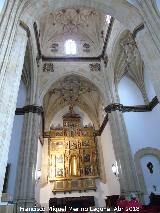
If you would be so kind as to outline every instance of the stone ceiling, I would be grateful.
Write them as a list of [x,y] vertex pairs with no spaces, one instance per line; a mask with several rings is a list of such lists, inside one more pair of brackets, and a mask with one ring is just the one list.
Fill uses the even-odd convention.
[[77,46],[77,55],[75,56],[82,57],[92,57],[99,56],[102,52],[102,50],[107,31],[109,25],[106,20],[107,16],[103,14],[92,9],[84,8],[72,8],[70,9],[63,9],[56,12],[51,13],[41,18],[39,22],[40,36],[40,42],[42,53],[45,57],[65,56],[65,50],[64,46],[67,39],[71,39],[75,41]]
[[55,114],[61,109],[66,106],[72,105],[77,106],[78,106],[85,112],[86,112],[94,124],[99,125],[99,113],[98,115],[100,105],[101,103],[101,97],[97,89],[92,83],[85,79],[79,76],[74,75],[70,75],[61,79],[51,87],[51,88],[46,95],[44,99],[44,103],[43,108],[44,106],[45,117],[46,121],[45,122],[47,126],[50,126],[51,123],[50,123]]

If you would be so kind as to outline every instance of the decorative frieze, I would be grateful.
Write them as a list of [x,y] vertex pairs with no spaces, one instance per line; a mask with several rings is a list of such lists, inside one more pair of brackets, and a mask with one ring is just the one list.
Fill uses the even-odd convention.
[[58,52],[58,50],[59,44],[57,43],[53,43],[51,46],[51,52]]
[[43,66],[43,72],[54,72],[55,68],[53,64],[54,63],[45,63]]
[[29,112],[40,114],[44,113],[43,112],[43,107],[42,106],[28,105],[26,106],[25,106],[22,108],[16,108],[15,114],[18,115],[24,115],[26,113],[31,113]]
[[159,102],[157,97],[156,95],[148,105],[144,105],[130,106],[125,106],[119,103],[114,103],[109,105],[105,108],[105,112],[107,113],[102,124],[99,129],[100,130],[96,130],[95,133],[96,136],[101,136],[102,133],[104,129],[108,122],[108,113],[110,113],[114,111],[121,111],[122,113],[129,112],[149,112],[153,110],[154,108],[155,107],[156,107]]
[[101,71],[101,67],[100,63],[91,63],[93,64],[89,64],[90,71],[95,72],[100,72]]
[[112,111],[116,111],[116,110],[120,111],[124,113],[125,112],[148,112],[153,110],[153,109],[159,102],[157,97],[154,97],[151,102],[147,105],[143,105],[129,106],[125,106],[121,104],[117,103],[111,104],[106,107],[105,110],[106,113],[111,113]]
[[90,51],[90,44],[86,43],[84,43],[83,46],[83,52],[89,53]]

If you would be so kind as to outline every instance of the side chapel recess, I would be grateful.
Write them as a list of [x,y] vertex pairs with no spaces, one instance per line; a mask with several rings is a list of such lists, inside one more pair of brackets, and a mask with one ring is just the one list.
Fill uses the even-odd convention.
[[63,116],[63,127],[61,128],[52,129],[44,134],[48,137],[48,142],[49,150],[48,148],[49,166],[49,170],[48,172],[49,176],[48,180],[53,183],[53,192],[81,191],[90,190],[96,190],[96,185],[95,181],[98,177],[97,158],[97,150],[94,133],[94,127],[85,127],[81,125],[81,117],[73,112],[73,107],[70,107],[70,111]]

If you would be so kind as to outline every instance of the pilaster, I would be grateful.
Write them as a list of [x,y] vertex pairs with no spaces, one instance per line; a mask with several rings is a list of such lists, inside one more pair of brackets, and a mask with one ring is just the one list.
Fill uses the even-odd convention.
[[[120,189],[122,194],[126,194],[127,195],[131,193],[131,192],[135,192],[139,193],[140,188],[139,186],[138,179],[136,175],[136,172],[129,142],[126,128],[124,120],[123,115],[121,112],[115,111],[109,113],[109,120],[112,137],[113,146],[118,166],[119,170],[119,175]],[[109,70],[106,71],[105,66],[103,69],[105,81],[105,86],[106,88],[105,92],[106,104],[108,105],[112,103],[116,103],[117,101],[117,97],[118,95],[115,89],[115,85],[113,87],[111,81],[109,81]],[[112,67],[108,65],[108,69],[112,69]]]
[[109,115],[109,121],[111,129],[113,145],[119,170],[119,177],[121,193],[124,194],[130,194],[131,192],[135,192],[139,193],[140,190],[135,168],[134,163],[131,152],[131,149],[129,144],[128,137],[125,125],[123,116],[121,112],[115,111],[116,112],[111,112]]
[[39,134],[39,130],[40,126],[39,127],[41,117],[37,114],[30,112],[25,114],[25,121],[23,129],[24,129],[23,134],[22,142],[20,150],[20,156],[17,174],[16,195],[16,200],[22,200],[26,199],[27,200],[31,200],[35,198],[34,193],[35,177],[35,173],[37,154],[38,138]]
[[17,206],[22,207],[34,207],[35,203],[36,203],[35,198],[35,175],[36,165],[37,155],[38,139],[40,131],[41,125],[40,127],[41,119],[41,114],[39,113],[30,112],[25,114],[25,118],[24,125],[23,129],[24,129],[20,151],[19,162],[17,174],[17,179],[16,184],[15,195],[14,200]]
[[1,167],[0,174],[0,197],[1,199],[1,195],[3,184],[5,174],[5,170],[7,163],[8,154],[10,142],[11,133],[16,105],[17,98],[20,81],[23,65],[25,52],[26,48],[27,38],[26,32],[18,26],[17,28],[17,32],[14,39],[8,62],[6,66],[2,68],[0,76],[1,81],[0,96],[0,121],[1,119],[0,128],[0,169]]

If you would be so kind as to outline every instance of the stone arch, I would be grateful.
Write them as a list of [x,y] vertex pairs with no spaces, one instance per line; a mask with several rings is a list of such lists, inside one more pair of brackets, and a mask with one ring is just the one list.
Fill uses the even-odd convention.
[[[66,77],[73,76],[77,77],[81,77],[82,82],[83,80],[86,81],[95,87],[96,91],[100,98],[101,96],[101,100],[104,100],[105,98],[105,93],[103,92],[103,88],[100,88],[95,82],[91,80],[87,77],[85,75],[85,77],[77,73],[76,74],[70,73],[65,74],[67,75],[62,75],[61,77],[57,77],[57,79],[52,80],[50,86],[44,95],[42,101],[43,101],[49,90],[61,80]],[[99,128],[100,122],[99,124],[99,120],[95,114],[90,108],[86,107],[87,106],[87,102],[83,100],[83,101],[75,105],[77,106],[89,116],[90,120],[94,123],[96,128]],[[61,105],[61,109],[69,104],[65,103],[60,104],[60,103],[62,100],[61,98],[56,104],[54,107],[54,110],[51,110],[50,106],[47,111],[49,114],[50,119],[48,121],[48,115],[47,118],[47,122],[45,122],[45,129],[47,130],[49,127],[51,121],[54,116],[59,110],[59,106]],[[50,112],[52,113],[49,113]]]
[[140,164],[140,160],[143,156],[148,155],[152,155],[156,157],[159,161],[160,163],[160,150],[155,148],[150,147],[146,147],[146,148],[141,149],[136,152],[134,156],[135,165],[138,178],[139,178],[139,183],[141,190],[142,193],[145,194],[147,193],[147,189],[144,178],[142,169]]
[[[22,20],[31,28],[33,28],[33,19],[37,19],[42,16],[49,12],[51,12],[59,10],[63,8],[76,7],[85,7],[94,8],[99,11],[103,13],[106,13],[112,16],[121,22],[128,29],[132,32],[140,25],[143,23],[143,19],[136,7],[133,6],[133,5],[126,1],[122,0],[109,1],[101,0],[101,3],[97,0],[86,0],[76,1],[72,0],[68,1],[62,0],[57,2],[55,1],[54,3],[48,0],[45,1],[45,2],[41,0],[37,2],[37,1],[24,0],[21,5],[21,14],[22,14],[23,11],[23,15],[21,15],[21,19]],[[40,103],[42,100],[41,98]]]
[[[22,21],[29,27],[30,31],[33,31],[33,25],[34,21],[38,18],[38,14],[42,16],[51,11],[69,7],[85,7],[94,8],[100,12],[109,14],[114,17],[118,20],[123,24],[124,24],[126,28],[130,29],[130,31],[134,31],[140,25],[144,22],[144,21],[137,8],[128,2],[124,0],[114,0],[114,2],[111,0],[107,1],[103,0],[99,1],[100,0],[83,0],[76,2],[78,1],[71,0],[67,1],[63,0],[52,2],[54,1],[44,0],[46,1],[40,0],[39,1],[33,0],[35,1],[27,0],[18,1],[20,0],[15,0],[14,3],[7,4],[5,11],[5,15],[7,16],[2,18],[1,22],[3,22],[0,27],[4,27],[2,29],[1,28],[2,32],[0,39],[0,43],[2,43],[5,37],[9,41],[7,42],[11,42],[11,38],[14,37],[16,30],[20,20]],[[7,35],[6,32],[5,28],[11,26],[13,26],[7,31]],[[34,41],[34,36],[32,32],[31,35]],[[12,19],[8,16],[12,13]],[[5,44],[3,48],[5,49],[6,48],[6,44]],[[40,10],[43,13],[39,14]],[[9,19],[9,23],[8,21],[7,19]]]
[[61,78],[66,77],[70,75],[74,75],[79,76],[85,79],[90,82],[96,87],[104,101],[105,102],[106,102],[106,98],[105,89],[102,84],[101,80],[103,80],[103,78],[100,79],[100,78],[90,75],[91,74],[87,71],[89,70],[70,70],[66,72],[65,72],[60,75],[55,75],[55,76],[51,78],[50,77],[48,81],[43,84],[43,87],[41,87],[40,91],[39,95],[40,93],[40,103],[44,102],[43,101],[43,99],[46,94],[53,84],[54,84],[60,80]]
[[[114,85],[113,86],[115,89],[117,94],[118,86],[120,82],[124,76],[128,77],[132,82],[136,84],[142,95],[145,103],[148,104],[149,102],[147,93],[144,80],[144,63],[141,56],[140,52],[137,46],[137,44],[131,33],[128,29],[122,29],[117,38],[113,44],[113,51],[111,55],[111,59],[113,66],[112,81]],[[121,45],[125,42],[123,41],[131,43],[132,47],[133,47],[131,51],[128,55],[129,56],[130,56],[132,52],[133,57],[131,63],[128,63],[127,57],[128,58],[129,58],[125,52],[125,49]]]
[[[126,76],[125,67],[124,69],[125,56],[121,48],[120,47],[120,41],[124,39],[130,33],[129,29],[125,29],[127,28],[121,26],[121,27],[115,37],[112,41],[111,45],[112,47],[110,52],[109,50],[109,54],[108,57],[110,58],[109,63],[110,69],[109,67],[110,76],[109,74],[111,85],[112,91],[114,95],[114,102],[120,102],[118,87],[120,82],[122,79],[122,78]],[[135,81],[128,76],[127,77],[135,84],[136,84]]]
[[[118,56],[120,53],[120,51],[122,56],[122,53],[119,47],[121,39],[123,39],[129,32],[129,30],[127,29],[122,29],[122,30],[117,37],[114,43],[113,44],[112,48],[113,50],[111,55],[111,59],[113,64],[114,70],[113,77],[113,81],[116,85],[117,86],[122,78],[123,78],[124,72],[124,71],[123,69],[121,74],[119,69],[117,70],[115,69],[117,68],[116,65],[117,62],[119,57]],[[117,72],[119,73],[118,79],[116,79]],[[120,66],[117,67],[121,68]]]
[[[130,5],[130,4],[123,0],[115,0],[113,3],[113,0],[107,0],[109,1],[103,0],[96,0],[92,1],[86,0],[81,0],[81,6],[84,4],[86,7],[86,1],[88,5],[91,6],[95,7],[95,1],[100,11],[108,12],[107,13],[111,15],[112,15],[123,23],[127,27],[132,31],[133,31],[133,29],[143,22],[143,21],[137,10],[135,10],[133,6]],[[24,6],[23,10],[25,7],[29,1],[23,1],[23,3],[25,3],[19,7],[21,7],[19,10],[19,14],[16,15],[14,14],[16,17],[16,22],[13,17],[13,19],[11,23],[8,23],[12,26],[13,22],[14,23],[14,27],[11,32],[13,38],[13,36],[16,24],[17,25],[18,25],[19,17],[19,15],[22,11],[23,13],[22,7]],[[28,26],[32,27],[32,19],[29,18],[32,17],[32,12],[31,10],[29,14],[27,10],[25,15],[24,13],[24,16],[21,16],[22,20],[25,20],[28,25]],[[42,2],[42,0],[38,1],[36,7],[39,8],[38,5],[42,4],[47,4],[48,1],[46,0]],[[75,1],[69,1],[67,2],[72,2],[74,4],[66,5],[67,6],[74,6]],[[55,1],[59,6],[59,8],[61,8],[60,1],[58,1],[58,3]],[[36,11],[34,6],[33,9],[34,10],[35,10],[33,14],[36,14],[37,10]],[[131,8],[134,10],[130,11],[129,12],[129,7],[131,10]],[[14,2],[16,3],[20,2],[18,0]],[[121,7],[118,6],[120,3]],[[67,4],[70,4],[68,3],[64,2]],[[141,36],[140,39],[138,36],[139,40],[140,40]],[[26,2],[26,5],[23,5],[25,4]],[[122,7],[125,6],[125,8]],[[78,3],[77,6],[79,5]],[[129,22],[127,21],[130,20]],[[119,15],[118,13],[119,11]],[[131,19],[130,17],[131,15]],[[136,16],[136,20],[135,18]]]
[[36,19],[44,14],[45,14],[54,10],[58,10],[63,8],[76,7],[85,7],[94,8],[99,11],[103,13],[106,13],[116,18],[128,28],[132,31],[143,22],[143,20],[140,14],[137,9],[133,5],[126,1],[122,0],[113,0],[115,1],[110,0],[106,1],[104,0],[98,1],[100,0],[85,0],[77,1],[71,0],[67,1],[63,0],[56,2],[58,1],[52,2],[54,1],[45,0],[47,1],[39,0],[40,1],[32,0],[33,1],[27,0],[22,1],[23,13],[24,13],[21,17],[26,23],[30,23],[28,21],[28,16],[32,17],[32,18]]

